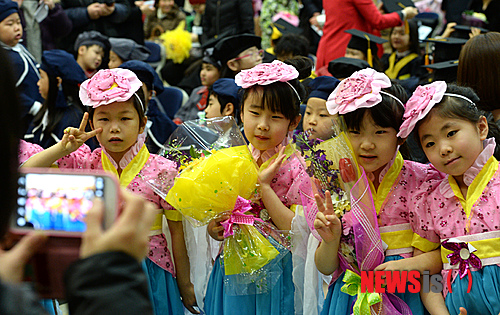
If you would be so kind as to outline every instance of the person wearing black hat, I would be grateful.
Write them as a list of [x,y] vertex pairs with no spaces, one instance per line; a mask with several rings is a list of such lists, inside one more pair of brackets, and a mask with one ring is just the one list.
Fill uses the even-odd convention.
[[189,98],[175,114],[174,122],[179,125],[188,120],[197,119],[199,111],[204,111],[208,103],[209,93],[209,89],[221,76],[221,62],[214,57],[214,48],[207,48],[204,53],[204,58],[203,56],[201,68],[199,75],[202,85],[194,89],[191,93]]
[[430,38],[423,40],[426,42],[433,45],[433,58],[432,60],[434,64],[439,62],[458,59],[463,45],[467,42],[467,39],[463,39],[451,37],[445,38]]
[[109,58],[108,67],[111,69],[119,67],[123,63],[127,61],[132,60],[146,61],[150,55],[150,51],[147,47],[138,44],[134,41],[130,39],[122,38],[109,38],[109,40],[111,47],[109,54]]
[[378,71],[382,71],[382,66],[379,59],[378,54],[378,44],[382,44],[388,41],[377,36],[355,29],[351,29],[344,32],[351,34],[352,36],[347,46],[344,57],[359,59],[367,61],[370,66],[371,67]]
[[146,115],[148,119],[146,126],[145,132],[147,132],[148,137],[145,142],[150,152],[157,152],[161,149],[177,126],[168,116],[163,108],[170,104],[162,104],[157,96],[164,92],[164,87],[162,82],[155,70],[148,64],[142,61],[136,60],[131,60],[123,63],[118,67],[130,70],[136,74],[138,78],[143,84],[143,89],[146,101]]
[[457,82],[457,74],[458,64],[459,64],[458,60],[448,60],[450,61],[445,61],[422,66],[423,68],[430,69],[432,72],[425,82],[425,83],[437,81],[444,81],[448,83],[453,83]]
[[84,32],[79,35],[74,45],[74,48],[77,53],[76,61],[84,71],[87,77],[90,78],[95,74],[100,66],[107,51],[109,51],[111,45],[107,37],[96,31],[87,31],[89,32]]
[[422,68],[423,62],[420,56],[420,50],[418,34],[418,26],[416,20],[409,20],[407,24],[394,27],[390,32],[390,42],[393,52],[382,56],[381,62],[385,73],[390,79],[398,80],[406,88],[408,92],[412,92],[416,87],[421,79],[427,75],[427,72]]
[[344,57],[340,57],[331,61],[328,66],[328,70],[331,75],[337,79],[342,80],[351,76],[355,72],[366,68],[370,68],[370,65],[365,60],[353,58]]
[[14,69],[16,86],[19,90],[22,107],[21,115],[22,123],[22,132],[25,133],[34,116],[37,114],[42,106],[43,99],[38,90],[37,83],[40,78],[37,63],[33,57],[20,42],[23,32],[17,3],[10,0],[0,0],[0,44],[8,53]]
[[308,85],[311,90],[307,102],[307,106],[304,114],[303,123],[303,130],[309,133],[308,139],[316,139],[327,140],[333,136],[333,121],[332,119],[333,115],[330,115],[326,107],[326,102],[329,96],[340,82],[338,79],[328,76],[321,76],[312,80]]
[[[63,137],[65,128],[77,125],[81,122],[85,110],[79,98],[79,84],[86,80],[84,72],[76,62],[73,56],[65,51],[61,50],[49,50],[43,52],[40,73],[41,77],[37,84],[39,88],[40,93],[45,100],[41,109],[35,117],[29,127],[27,132],[24,136],[25,140],[47,148],[59,142]],[[92,148],[97,148],[97,143],[91,140],[86,143]]]
[[249,69],[258,64],[262,63],[264,51],[261,48],[261,38],[252,34],[241,34],[224,38],[215,45],[214,50],[213,57],[221,62],[222,67],[221,70],[221,77],[230,78],[234,78],[236,74],[243,70]]
[[206,118],[213,118],[227,116],[233,116],[238,124],[240,120],[239,114],[240,100],[239,93],[240,87],[235,83],[234,79],[222,78],[215,82],[209,90],[209,100],[208,105],[205,110]]

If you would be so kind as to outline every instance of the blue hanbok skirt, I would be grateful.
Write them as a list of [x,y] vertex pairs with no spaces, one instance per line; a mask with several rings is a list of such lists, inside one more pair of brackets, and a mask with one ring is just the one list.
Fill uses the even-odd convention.
[[149,289],[155,315],[173,315],[184,314],[184,308],[176,281],[171,273],[161,268],[149,259],[147,258],[143,260],[143,268],[148,278]]
[[292,275],[292,255],[289,251],[278,263],[282,271],[277,280],[276,284],[267,292],[258,294],[238,295],[230,295],[225,292],[224,280],[225,276],[224,268],[221,264],[220,260],[220,256],[216,259],[207,287],[204,305],[206,314],[211,315],[236,314],[241,315],[257,315],[280,314],[294,314],[294,285]]
[[[342,281],[344,274],[343,272],[338,279],[330,286],[325,301],[321,315],[349,315],[353,313],[353,306],[356,300],[356,296],[349,295],[341,291],[342,286],[346,283]],[[410,293],[407,289],[405,293],[395,293],[395,295],[401,299],[407,304],[414,315],[421,315],[428,314],[421,301],[419,293]],[[385,258],[384,262],[403,259],[403,257],[399,255],[393,255]]]
[[472,285],[469,294],[467,291],[469,280],[468,275],[461,279],[458,275],[455,280],[451,285],[452,293],[448,293],[445,300],[446,305],[451,315],[459,314],[459,308],[463,307],[467,310],[468,314],[477,314],[486,315],[490,314],[497,315],[500,313],[500,268],[496,265],[488,265],[479,270],[471,272],[472,278]]

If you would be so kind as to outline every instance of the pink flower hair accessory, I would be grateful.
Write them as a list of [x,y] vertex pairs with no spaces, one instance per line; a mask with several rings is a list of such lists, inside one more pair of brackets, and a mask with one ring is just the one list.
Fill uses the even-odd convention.
[[372,107],[378,104],[382,101],[381,89],[386,88],[391,86],[391,80],[383,73],[378,72],[370,68],[365,69],[354,72],[351,76],[343,80],[330,95],[326,103],[327,109],[330,114],[344,114],[355,111],[360,108],[367,108]]
[[265,63],[259,64],[250,69],[240,71],[235,77],[235,83],[243,88],[248,88],[255,85],[268,85],[277,82],[286,82],[298,78],[299,74],[295,67],[289,65],[277,60],[276,60],[271,63]]
[[403,122],[397,135],[398,137],[405,138],[409,135],[414,128],[417,122],[423,119],[437,103],[441,101],[447,89],[447,84],[443,81],[437,81],[426,85],[418,86],[406,104],[406,109],[403,118]]
[[121,102],[128,101],[142,85],[142,83],[133,72],[127,69],[118,68],[114,69],[106,69],[98,71],[92,78],[83,82],[80,87],[79,95],[83,105],[95,108],[103,105],[107,105],[116,102]]

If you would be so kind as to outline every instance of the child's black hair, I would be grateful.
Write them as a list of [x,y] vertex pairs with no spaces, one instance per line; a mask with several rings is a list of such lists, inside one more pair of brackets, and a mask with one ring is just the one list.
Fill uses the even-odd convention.
[[276,56],[282,56],[290,54],[293,56],[308,56],[309,40],[305,37],[301,35],[293,34],[286,34],[281,37],[278,41],[275,47],[274,51]]
[[[133,105],[137,112],[139,117],[139,125],[140,127],[144,127],[144,117],[146,117],[143,107],[144,106],[146,106],[145,97],[144,92],[142,88],[140,88],[134,93],[140,98],[138,99],[136,96],[132,95],[131,99],[133,100]],[[93,118],[95,110],[95,108],[91,107],[89,107],[89,121],[93,122]],[[142,103],[142,106],[139,100],[139,99]]]
[[306,88],[303,86],[299,80],[307,77],[310,75],[312,66],[308,71],[303,67],[306,63],[305,59],[310,59],[306,57],[295,57],[285,62],[295,67],[299,72],[299,77],[286,82],[277,82],[267,85],[255,85],[244,90],[241,99],[241,112],[243,112],[245,101],[251,93],[259,93],[262,97],[262,106],[274,112],[278,112],[284,115],[288,120],[292,121],[300,115],[300,106],[301,102],[306,100],[307,96]]
[[[478,104],[480,100],[479,98],[472,88],[460,86],[448,83],[446,93],[461,95],[469,99],[472,103],[460,97],[444,95],[441,101],[432,108],[425,118],[416,123],[414,135],[419,146],[421,145],[418,129],[421,125],[424,122],[430,118],[432,114],[436,114],[442,117],[464,120],[474,124],[478,122],[482,116],[487,117],[488,127],[488,133],[487,138],[495,138],[496,143],[500,143],[500,128],[495,124],[491,115],[477,108],[476,104]],[[498,160],[500,157],[500,149],[498,145],[497,144],[494,155]]]
[[[381,93],[382,101],[378,104],[370,108],[360,108],[352,112],[343,115],[348,130],[359,130],[364,117],[365,113],[369,113],[376,125],[385,128],[392,128],[398,131],[403,121],[404,107],[392,97]],[[405,90],[400,84],[393,81],[391,87],[382,89],[383,91],[392,95],[399,99],[404,104],[409,99]]]
[[235,98],[231,96],[227,95],[221,95],[214,92],[212,86],[209,89],[209,99],[211,95],[212,95],[217,98],[218,101],[220,105],[220,114],[222,114],[225,108],[228,103],[232,103],[233,105],[234,110],[233,114],[237,124],[240,124],[240,106],[239,101]]
[[[41,109],[34,118],[33,122],[35,126],[39,125],[42,121],[47,111],[48,113],[48,124],[43,131],[44,137],[50,138],[54,130],[63,118],[70,118],[66,116],[69,115],[66,108],[59,108],[57,105],[57,101],[59,90],[57,77],[48,74],[49,87],[48,90],[48,95]],[[79,98],[79,87],[77,83],[64,80],[61,83],[61,89],[68,105],[76,107],[77,111],[72,111],[71,114],[75,115],[74,120],[80,120],[82,115],[85,110]]]

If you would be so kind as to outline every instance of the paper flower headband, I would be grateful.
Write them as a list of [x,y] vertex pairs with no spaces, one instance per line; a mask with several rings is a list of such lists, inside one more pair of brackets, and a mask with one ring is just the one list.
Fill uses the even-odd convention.
[[355,111],[360,108],[367,108],[372,107],[378,104],[382,101],[382,97],[381,93],[388,95],[396,99],[402,105],[401,101],[392,95],[381,91],[382,88],[387,88],[391,86],[391,80],[383,73],[378,72],[370,68],[369,68],[358,71],[354,72],[351,76],[343,80],[330,95],[326,103],[327,109],[330,114],[344,114]]
[[98,71],[92,78],[83,82],[80,87],[79,95],[83,105],[95,108],[103,105],[107,105],[116,102],[121,102],[128,101],[142,85],[142,83],[133,72],[127,69],[118,68],[114,69],[107,69]]
[[243,88],[248,88],[254,85],[268,85],[277,82],[286,82],[297,78],[299,74],[295,67],[289,65],[277,60],[276,60],[271,63],[265,63],[259,64],[248,70],[243,70],[235,76],[235,83]]
[[443,81],[438,81],[422,86],[418,86],[406,104],[406,109],[403,118],[403,122],[397,135],[398,137],[405,138],[409,135],[414,128],[417,122],[425,117],[435,105],[440,102],[445,94],[448,85]]

